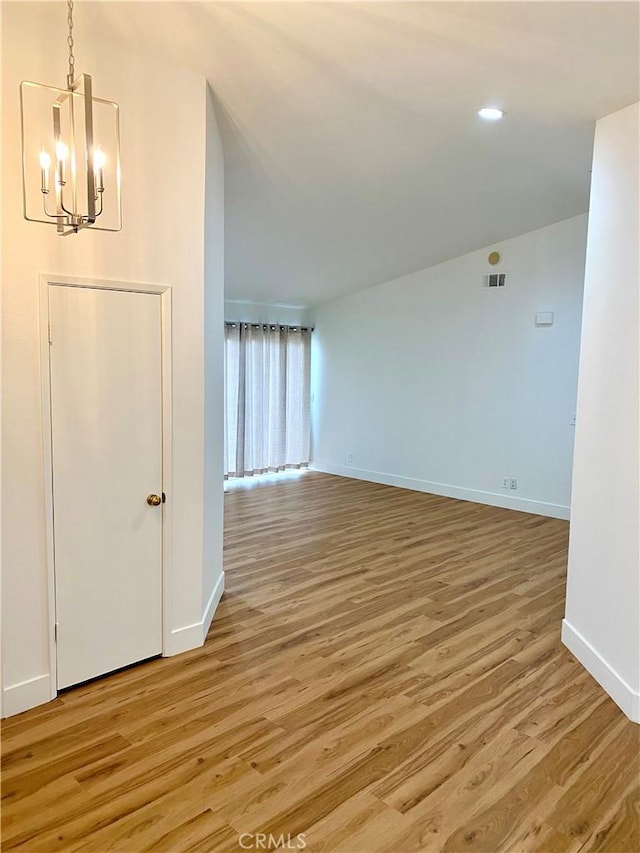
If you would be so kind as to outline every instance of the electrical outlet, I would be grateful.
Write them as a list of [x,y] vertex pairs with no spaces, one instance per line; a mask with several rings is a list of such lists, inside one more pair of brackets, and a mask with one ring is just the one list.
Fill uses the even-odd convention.
[[518,486],[518,482],[516,478],[510,478],[509,484],[509,488],[512,490],[517,490]]
[[347,463],[352,463],[353,461],[353,454],[352,452],[348,452],[347,455]]

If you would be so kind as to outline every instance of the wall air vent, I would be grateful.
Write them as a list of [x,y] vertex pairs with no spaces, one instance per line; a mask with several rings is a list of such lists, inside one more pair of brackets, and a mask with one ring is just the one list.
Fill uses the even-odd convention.
[[483,276],[483,287],[504,287],[506,283],[506,275],[503,273],[491,273]]

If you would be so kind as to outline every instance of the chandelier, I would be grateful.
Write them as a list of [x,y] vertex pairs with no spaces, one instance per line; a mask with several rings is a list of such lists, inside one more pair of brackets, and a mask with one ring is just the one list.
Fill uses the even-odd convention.
[[73,0],[67,0],[68,47],[69,53],[66,89],[25,81],[20,84],[24,215],[26,220],[54,224],[59,235],[75,233],[84,228],[106,231],[121,231],[119,132],[119,108],[115,102],[94,97],[91,76],[85,73],[76,78],[73,31]]

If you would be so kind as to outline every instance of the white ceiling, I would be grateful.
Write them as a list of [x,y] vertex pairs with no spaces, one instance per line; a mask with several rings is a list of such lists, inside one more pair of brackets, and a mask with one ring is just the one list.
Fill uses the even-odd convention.
[[[76,5],[76,32],[80,44],[82,21],[99,23],[108,39],[130,42],[140,51],[199,72],[209,80],[217,98],[225,154],[227,298],[309,305],[370,286],[574,215],[587,210],[594,120],[638,100],[638,6],[636,2],[191,3],[91,3]],[[485,123],[474,112],[483,105],[498,105],[509,113],[504,122]]]

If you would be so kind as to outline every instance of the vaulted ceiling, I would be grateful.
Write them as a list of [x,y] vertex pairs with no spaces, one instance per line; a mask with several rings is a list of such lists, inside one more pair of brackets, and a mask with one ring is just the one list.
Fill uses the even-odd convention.
[[[78,33],[84,21],[101,27],[106,38],[131,43],[138,51],[196,71],[208,79],[216,97],[225,153],[226,209],[226,297],[307,306],[378,283],[585,211],[588,207],[589,173],[595,120],[638,100],[638,4],[634,2],[486,2],[333,3],[91,2],[76,8]],[[501,122],[485,123],[475,113],[484,105],[497,105],[509,113]]]

